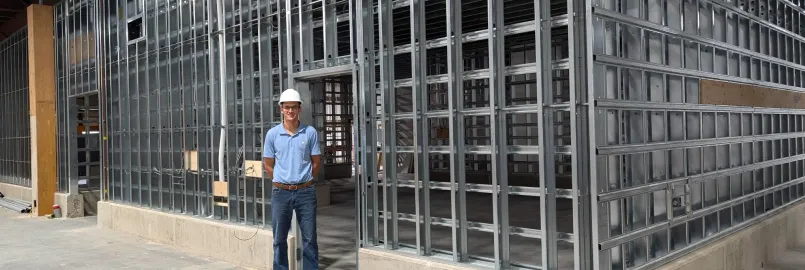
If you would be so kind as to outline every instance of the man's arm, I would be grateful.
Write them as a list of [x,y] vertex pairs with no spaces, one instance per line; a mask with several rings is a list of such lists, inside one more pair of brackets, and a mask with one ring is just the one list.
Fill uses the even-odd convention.
[[274,158],[263,158],[263,164],[266,172],[269,177],[269,178],[273,178],[273,176],[275,160]]
[[311,156],[312,166],[312,175],[314,178],[317,177],[318,172],[320,167],[321,161],[320,155],[313,155]]
[[317,177],[319,170],[321,166],[321,156],[320,145],[318,137],[318,133],[314,128],[311,137],[312,142],[310,143],[311,147],[312,174],[313,178]]
[[263,159],[264,170],[265,170],[269,178],[273,180],[274,173],[273,175],[274,170],[275,158],[275,151],[271,132],[269,131],[266,135],[264,142]]

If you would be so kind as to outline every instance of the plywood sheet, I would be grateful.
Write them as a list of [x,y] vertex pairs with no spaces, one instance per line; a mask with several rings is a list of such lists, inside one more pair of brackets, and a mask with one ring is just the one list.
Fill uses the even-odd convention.
[[189,171],[198,171],[198,151],[191,150],[189,151],[184,151],[184,168]]
[[709,80],[700,80],[700,103],[705,104],[739,106],[753,107],[774,108],[805,109],[805,93],[796,92],[743,84]]
[[73,36],[68,42],[68,53],[70,64],[77,64],[81,62],[86,60],[95,58],[95,45],[94,32],[89,32],[81,35]]
[[214,196],[221,197],[228,197],[228,182],[218,181],[213,181],[213,192]]
[[244,170],[246,177],[262,178],[263,174],[263,161],[247,160],[244,165]]

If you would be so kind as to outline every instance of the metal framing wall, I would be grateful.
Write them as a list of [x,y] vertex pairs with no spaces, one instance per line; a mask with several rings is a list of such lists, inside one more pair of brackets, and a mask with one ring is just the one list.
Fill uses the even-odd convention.
[[99,30],[96,26],[97,19],[95,0],[67,0],[56,5],[54,9],[57,85],[57,104],[59,143],[58,159],[59,163],[59,192],[78,192],[70,189],[71,182],[75,185],[82,181],[89,189],[97,190],[101,188],[102,170],[102,138],[100,130],[101,122],[101,108],[99,87],[98,52],[97,34]]
[[639,269],[655,267],[775,213],[791,204],[800,202],[804,194],[803,117],[803,110],[702,105],[700,81],[705,79],[756,85],[801,92],[803,84],[804,58],[802,52],[805,30],[802,19],[805,14],[802,1],[731,1],[711,0],[623,1],[592,1],[593,9],[586,14],[587,28],[596,34],[587,38],[588,54],[593,56],[588,71],[594,79],[589,86],[589,99],[595,100],[595,109],[590,111],[592,133],[590,140],[596,152],[590,159],[594,175],[593,233],[600,249],[595,255],[598,269]]
[[0,182],[28,187],[31,187],[31,145],[29,109],[28,44],[27,28],[23,28],[0,42],[0,126],[4,127],[0,131]]
[[[801,110],[700,105],[700,79],[710,79],[799,91],[803,85],[803,3],[786,1],[656,0],[643,1],[411,0],[301,1],[237,0],[211,1],[121,0],[117,1],[67,1],[94,7],[86,18],[98,15],[97,23],[90,23],[103,65],[73,72],[62,69],[59,85],[92,85],[94,79],[70,76],[96,71],[106,148],[108,200],[244,224],[269,227],[267,178],[254,176],[245,162],[260,160],[264,133],[279,121],[274,100],[283,88],[298,88],[312,105],[307,116],[320,132],[329,166],[345,165],[346,147],[354,143],[357,247],[373,247],[494,268],[556,269],[642,269],[657,266],[798,202],[805,193],[803,150],[805,119]],[[83,16],[63,8],[57,22],[82,21]],[[65,94],[61,103],[85,92]],[[355,122],[349,133],[345,118]]]
[[[261,161],[263,136],[279,119],[273,100],[287,84],[282,78],[288,59],[282,58],[278,25],[282,24],[277,10],[281,10],[277,3],[240,1],[113,1],[101,4],[104,21],[105,75],[107,88],[109,153],[109,199],[169,211],[270,227],[270,216],[264,214],[270,194],[270,187],[262,172],[256,172],[260,177],[247,176],[256,168],[244,168],[244,161]],[[227,182],[228,204],[212,203],[213,188],[221,182]],[[226,134],[222,145],[221,134]],[[220,88],[226,89],[222,97]]]
[[[367,52],[368,57],[358,57],[360,89],[370,89],[379,84],[381,114],[374,115],[374,93],[361,92],[366,96],[358,110],[361,120],[363,145],[372,141],[370,124],[380,120],[386,128],[382,131],[384,156],[410,155],[401,159],[403,166],[396,166],[399,159],[386,159],[382,177],[370,163],[375,155],[370,149],[362,146],[361,160],[368,160],[361,174],[361,197],[365,210],[361,212],[361,244],[409,252],[420,255],[491,267],[550,268],[586,267],[573,258],[589,246],[574,245],[574,239],[585,230],[573,213],[581,205],[573,191],[579,180],[573,170],[574,122],[571,116],[575,113],[571,56],[571,38],[568,1],[379,1],[376,26],[371,15],[358,20],[358,53]],[[358,1],[359,14],[369,14],[373,1]],[[379,69],[367,67],[376,55]],[[373,36],[366,33],[375,33],[379,42],[372,43]]]

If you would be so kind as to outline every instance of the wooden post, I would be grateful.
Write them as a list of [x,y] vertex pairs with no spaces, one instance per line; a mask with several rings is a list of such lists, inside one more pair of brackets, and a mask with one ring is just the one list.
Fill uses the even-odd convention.
[[58,187],[57,176],[57,122],[55,102],[56,98],[55,73],[55,63],[53,7],[33,4],[27,7],[28,48],[29,64],[29,93],[30,113],[32,189],[33,207],[31,213],[35,216],[43,216],[53,213],[54,195]]

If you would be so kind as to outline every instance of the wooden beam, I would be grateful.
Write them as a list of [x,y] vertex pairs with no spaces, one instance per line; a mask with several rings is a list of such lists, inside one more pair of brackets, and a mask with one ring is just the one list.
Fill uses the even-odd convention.
[[53,35],[54,31],[53,10],[52,6],[30,5],[27,9],[29,78],[30,127],[31,133],[31,149],[32,187],[33,207],[31,213],[35,216],[43,216],[53,213],[54,195],[58,186],[57,177],[57,121],[55,103],[56,98],[54,40]]

